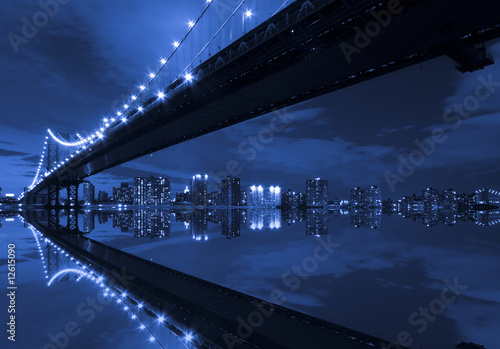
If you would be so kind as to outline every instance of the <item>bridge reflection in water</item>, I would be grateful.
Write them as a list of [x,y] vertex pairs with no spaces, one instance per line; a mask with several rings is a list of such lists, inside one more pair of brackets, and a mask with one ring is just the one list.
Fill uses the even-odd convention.
[[[56,221],[48,211],[28,211],[23,213],[27,224],[35,236],[45,268],[47,283],[49,287],[64,278],[77,281],[83,278],[90,279],[102,290],[102,298],[112,298],[148,335],[151,342],[157,342],[161,346],[158,333],[158,325],[178,336],[179,340],[188,347],[205,348],[366,348],[379,347],[384,340],[322,320],[192,276],[132,255],[88,238],[68,224],[51,231],[48,227]],[[165,237],[170,235],[170,218],[184,222],[186,232],[196,240],[207,240],[207,222],[221,222],[221,233],[228,238],[237,238],[242,223],[254,229],[264,226],[279,228],[282,220],[280,211],[247,211],[237,210],[180,212],[135,210],[111,212],[84,212],[83,225],[92,228],[96,218],[102,223],[111,217],[115,226],[124,230],[133,229],[135,236]],[[72,210],[58,213],[57,220],[75,222]],[[324,212],[308,212],[314,222],[322,222]]]
[[[188,347],[209,347],[302,348],[312,346],[316,348],[355,348],[376,347],[385,342],[380,339],[291,310],[143,259],[88,238],[83,235],[94,230],[96,224],[110,224],[124,232],[132,233],[135,238],[167,238],[171,236],[171,224],[176,223],[195,241],[209,240],[208,229],[209,223],[219,225],[221,234],[228,239],[239,238],[242,230],[280,229],[284,225],[290,225],[302,222],[307,236],[321,237],[328,234],[330,216],[346,216],[352,226],[358,228],[363,226],[375,229],[382,227],[383,215],[397,214],[409,220],[421,219],[421,223],[429,227],[438,224],[452,225],[460,221],[469,221],[484,226],[497,224],[500,210],[479,210],[452,208],[426,209],[413,204],[402,210],[394,207],[340,210],[309,209],[305,210],[251,209],[181,211],[167,210],[89,210],[77,212],[73,210],[53,211],[25,211],[24,216],[38,243],[49,287],[62,279],[78,281],[83,278],[93,281],[102,290],[101,297],[113,299],[148,335],[152,342],[159,341],[158,327],[170,332]],[[250,319],[249,315],[256,316],[250,320],[255,326],[243,325],[241,319]]]

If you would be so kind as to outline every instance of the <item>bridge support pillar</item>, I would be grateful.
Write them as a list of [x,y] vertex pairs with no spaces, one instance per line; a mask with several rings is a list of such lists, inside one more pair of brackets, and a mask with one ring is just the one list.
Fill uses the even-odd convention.
[[79,183],[77,182],[73,182],[68,184],[67,189],[68,206],[71,208],[77,207],[78,205],[78,193]]
[[48,186],[48,206],[53,207],[59,206],[59,194],[60,188],[59,186],[55,184],[52,184]]

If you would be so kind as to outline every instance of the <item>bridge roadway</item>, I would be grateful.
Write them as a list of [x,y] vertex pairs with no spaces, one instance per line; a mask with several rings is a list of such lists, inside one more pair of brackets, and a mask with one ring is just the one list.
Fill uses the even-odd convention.
[[[128,294],[146,303],[154,309],[172,319],[183,328],[192,330],[195,335],[194,345],[201,348],[260,348],[271,349],[289,348],[342,349],[381,348],[387,341],[316,318],[218,285],[160,265],[108,246],[77,234],[51,234],[42,222],[27,221],[82,263],[91,265],[91,268],[108,280],[116,278],[116,271],[126,270],[124,275],[133,276],[133,280],[129,280],[125,288]],[[254,332],[249,336],[245,336],[246,330],[238,331],[238,316],[248,321],[249,314],[261,313],[263,320],[262,325],[253,327]],[[259,317],[254,316],[252,321],[260,322]]]
[[[350,55],[351,63],[347,60],[341,48],[341,43],[355,45],[356,27],[364,31],[367,23],[376,23],[370,11],[386,11],[395,0],[360,1],[338,0],[311,0],[295,2],[193,70],[196,80],[189,84],[181,80],[176,81],[165,90],[167,97],[162,103],[153,98],[146,103],[144,113],[130,110],[131,121],[124,124],[118,123],[106,131],[104,140],[94,144],[46,178],[32,193],[37,193],[51,185],[65,186],[62,183],[79,182],[89,176],[159,150],[243,121],[358,83],[446,54],[459,63],[462,71],[474,70],[493,63],[486,52],[471,46],[500,37],[500,0],[400,0],[401,13],[392,16],[388,25],[380,30],[360,52]],[[361,104],[364,96],[359,96]]]

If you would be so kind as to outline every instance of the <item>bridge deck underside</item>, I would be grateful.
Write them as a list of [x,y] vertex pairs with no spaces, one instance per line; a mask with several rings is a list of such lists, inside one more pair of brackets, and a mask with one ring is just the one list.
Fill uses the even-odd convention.
[[[257,45],[251,46],[255,37],[261,38],[273,19],[260,26],[195,70],[209,72],[188,86],[171,92],[165,102],[156,105],[141,116],[127,124],[115,127],[106,137],[104,142],[93,146],[92,152],[72,160],[67,167],[59,170],[44,182],[82,180],[86,177],[156,151],[278,109],[446,54],[460,47],[480,43],[500,36],[500,2],[491,0],[465,1],[442,0],[438,1],[401,1],[403,9],[401,13],[393,17],[389,24],[358,53],[351,56],[349,63],[339,45],[343,42],[353,45],[355,32],[352,27],[357,24],[362,30],[364,24],[374,20],[371,14],[365,13],[368,5],[380,2],[364,1],[359,8],[345,8],[338,5],[339,1],[311,1],[318,7],[306,16],[293,20]],[[243,41],[251,48],[240,54],[236,54]],[[352,13],[358,14],[349,26],[341,22],[347,18],[352,17]],[[212,69],[219,58],[225,62],[219,68]],[[287,11],[298,11],[302,2],[297,2],[296,8]],[[359,96],[361,103],[364,96]]]

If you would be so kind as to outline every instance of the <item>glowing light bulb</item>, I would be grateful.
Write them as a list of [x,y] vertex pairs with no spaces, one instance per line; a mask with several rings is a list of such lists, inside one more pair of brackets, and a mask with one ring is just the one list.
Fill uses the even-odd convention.
[[189,21],[188,24],[190,28],[194,27],[195,23],[194,21]]
[[144,85],[141,85],[140,88],[143,92],[146,88]]
[[155,74],[154,73],[150,73],[149,76],[150,78],[154,78],[155,76]]
[[161,59],[160,63],[161,61],[161,64],[165,65],[163,64],[166,64],[167,61],[165,60],[167,59]]
[[159,92],[158,95],[159,98],[162,99],[165,97],[164,93],[163,92]]
[[180,45],[181,44],[177,41],[176,40],[173,44],[175,48],[178,48]]

